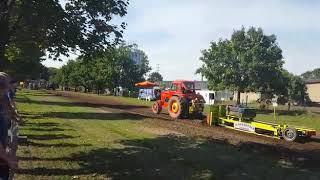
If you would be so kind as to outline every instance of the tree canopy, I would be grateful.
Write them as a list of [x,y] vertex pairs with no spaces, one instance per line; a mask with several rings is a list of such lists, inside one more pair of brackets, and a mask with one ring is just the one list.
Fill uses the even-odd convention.
[[[32,64],[40,63],[45,54],[54,59],[58,59],[62,55],[68,56],[70,52],[77,52],[84,56],[89,56],[102,52],[120,42],[126,25],[123,21],[118,24],[111,23],[111,20],[116,17],[123,17],[127,12],[128,0],[65,0],[63,5],[59,0],[34,0],[30,1],[18,0],[2,0],[0,3],[0,70],[12,69],[13,66],[25,64],[32,66]],[[15,60],[20,62],[15,64]]]
[[311,71],[308,71],[302,74],[301,73],[301,77],[305,80],[319,80],[320,78],[320,68],[317,68]]
[[244,28],[234,31],[230,39],[221,39],[217,42],[211,42],[209,48],[202,51],[202,55],[199,60],[203,62],[202,68],[201,66],[195,73],[200,73],[208,79],[209,89],[218,90],[228,89],[238,91],[238,96],[237,103],[240,103],[240,92],[251,91],[265,93],[277,93],[283,84],[278,80],[281,79],[284,61],[282,59],[282,50],[277,44],[275,35],[265,35],[262,29],[252,27],[247,30]]
[[130,54],[136,46],[121,45],[119,47],[110,49],[100,56],[92,57],[85,57],[79,58],[75,60],[71,60],[59,70],[59,72],[55,74],[55,77],[51,77],[51,79],[56,81],[58,85],[59,84],[64,87],[77,87],[81,86],[85,88],[85,91],[89,90],[90,91],[94,89],[98,91],[104,90],[105,88],[112,89],[119,86],[130,89],[134,89],[134,85],[136,82],[143,81],[145,74],[151,70],[148,59],[146,55],[143,51],[140,50],[142,59],[139,64],[136,63]]
[[283,73],[282,80],[283,78],[283,86],[285,87],[282,92],[281,95],[285,100],[285,102],[294,102],[300,104],[306,103],[306,102],[308,99],[307,88],[304,81],[301,77],[288,72],[289,71],[284,70]]
[[163,79],[162,75],[158,72],[151,72],[153,73],[149,74],[149,76],[147,80],[152,82],[156,82],[163,81]]

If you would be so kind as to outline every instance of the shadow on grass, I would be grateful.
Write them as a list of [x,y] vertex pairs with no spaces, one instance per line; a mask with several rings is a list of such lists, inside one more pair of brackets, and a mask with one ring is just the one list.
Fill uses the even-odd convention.
[[37,114],[33,113],[30,114],[30,113],[23,112],[19,112],[20,116],[24,119],[34,119],[41,118],[41,114]]
[[147,117],[145,116],[128,113],[100,113],[80,112],[47,112],[49,113],[44,113],[42,117],[50,118],[54,118],[73,119],[77,119],[92,120],[90,119],[99,120],[141,120]]
[[91,146],[91,144],[80,144],[64,143],[57,143],[53,144],[47,143],[40,143],[29,141],[25,144],[20,146],[27,146],[42,147],[50,147],[48,148],[55,147],[76,147],[85,146],[83,147]]
[[[18,157],[19,161],[52,161],[50,162],[55,161],[66,161],[70,162],[74,161],[78,161],[78,160],[66,157],[49,158],[39,157]],[[66,147],[68,147],[67,145]],[[36,169],[38,169],[37,167]]]
[[35,123],[27,122],[23,124],[25,125],[23,126],[32,126],[47,127],[54,127],[62,125],[60,123],[50,122],[37,122]]
[[73,129],[67,129],[54,127],[52,128],[37,128],[31,127],[33,128],[25,128],[25,130],[35,131],[46,132],[61,131],[76,131]]
[[27,136],[28,139],[37,140],[50,140],[67,139],[78,138],[75,136],[73,136],[61,134],[53,134],[39,135],[27,134],[23,134],[23,136]]
[[79,164],[80,168],[74,169],[38,167],[30,169],[22,169],[18,170],[19,174],[38,176],[48,175],[57,176],[92,175],[90,174],[104,175],[112,179],[172,179],[176,180],[181,179],[247,179],[276,179],[307,179],[320,176],[320,169],[318,165],[319,159],[319,152],[302,152],[266,145],[255,143],[245,143],[234,146],[223,140],[204,139],[200,141],[178,136],[162,136],[157,138],[134,140],[123,140],[119,142],[125,148],[119,149],[98,148],[87,152],[79,152],[69,157],[55,158],[38,158],[35,160],[54,161],[73,161]]
[[96,102],[92,103],[88,102],[63,102],[43,101],[38,101],[25,98],[19,98],[18,97],[17,102],[22,103],[27,103],[43,105],[54,106],[65,106],[70,107],[74,106],[85,107],[105,107],[115,109],[120,109],[125,110],[143,108],[149,108],[149,106],[137,105],[127,105],[111,104],[115,102],[113,101],[112,103],[108,104],[108,101],[102,102]]
[[[73,119],[92,120],[141,120],[146,118],[149,116],[145,116],[131,113],[119,112],[120,113],[103,112],[99,113],[91,112],[48,112],[42,114],[36,115],[25,113],[22,114],[22,117],[27,117],[33,119],[55,118],[68,119]],[[50,126],[50,124],[36,123],[32,125],[45,126]],[[55,131],[62,130],[64,129],[57,129],[51,128],[52,131],[57,130]],[[53,126],[57,126],[60,124],[55,124],[57,125],[51,125]],[[41,131],[41,129],[37,129],[35,130]],[[43,129],[44,132],[47,129]]]

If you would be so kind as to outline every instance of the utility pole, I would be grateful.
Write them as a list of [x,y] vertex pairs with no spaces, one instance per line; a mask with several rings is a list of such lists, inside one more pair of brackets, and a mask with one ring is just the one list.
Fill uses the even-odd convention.
[[160,70],[159,64],[156,64],[156,72],[160,73],[159,72],[159,68]]

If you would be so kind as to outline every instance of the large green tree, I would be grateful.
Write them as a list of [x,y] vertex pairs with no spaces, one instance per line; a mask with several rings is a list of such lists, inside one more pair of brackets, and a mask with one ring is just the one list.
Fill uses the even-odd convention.
[[58,80],[60,85],[66,87],[75,87],[81,86],[85,88],[85,90],[90,90],[95,89],[98,93],[106,88],[113,89],[118,86],[132,90],[135,83],[143,80],[146,73],[150,71],[149,63],[148,59],[146,55],[143,51],[139,51],[141,54],[139,64],[136,63],[130,54],[135,50],[136,50],[137,46],[122,45],[115,48],[111,48],[104,52],[104,53],[97,56],[82,57],[75,60],[70,61],[59,70],[59,73],[56,73],[56,77],[51,78]]
[[307,89],[307,88],[304,81],[301,77],[288,72],[289,71],[283,71],[283,77],[285,81],[284,83],[286,88],[283,94],[286,98],[288,102],[293,103],[293,102],[299,104],[304,104],[308,98]]
[[305,80],[319,80],[320,78],[320,68],[317,68],[311,71],[308,71],[302,74],[301,73],[301,77]]
[[57,84],[55,85],[59,84],[58,73],[59,75],[60,71],[59,73],[60,69],[52,67],[49,67],[48,70],[49,75],[48,82],[53,84]]
[[145,79],[144,75],[145,76],[151,69],[149,65],[149,61],[147,56],[143,51],[139,50],[140,56],[141,58],[139,62],[135,62],[133,58],[131,53],[137,50],[137,46],[135,45],[123,45],[116,49],[116,53],[115,58],[116,56],[117,69],[119,76],[117,81],[117,84],[125,88],[133,89],[136,82],[144,81]]
[[204,64],[196,71],[207,78],[210,89],[217,90],[221,90],[226,89],[238,91],[238,96],[237,103],[240,103],[240,92],[251,91],[266,93],[277,93],[282,84],[279,80],[282,75],[282,69],[283,63],[282,51],[276,41],[275,35],[265,35],[262,29],[252,27],[247,30],[244,28],[234,31],[230,39],[220,40],[217,42],[211,42],[209,48],[202,51],[202,55],[200,59]]
[[[71,51],[79,52],[83,55],[91,55],[103,51],[107,48],[116,44],[121,40],[123,30],[125,27],[125,23],[115,24],[111,23],[112,19],[117,16],[123,17],[127,11],[128,0],[65,0],[63,5],[59,0],[0,0],[0,70],[4,70],[10,59],[13,60],[23,52],[29,55],[34,55],[34,53],[24,50],[31,47],[39,53],[47,53],[52,58],[57,59],[62,55],[67,55]],[[36,61],[40,61],[40,59],[33,58]]]
[[67,64],[61,67],[56,74],[49,78],[53,80],[58,84],[60,85],[64,88],[74,87],[75,89],[80,86],[84,87],[85,91],[91,91],[93,87],[94,75],[94,70],[95,72],[94,66],[94,62],[90,61],[85,61],[81,58],[79,58],[75,60],[69,60]]
[[163,81],[163,79],[162,75],[158,72],[151,72],[153,73],[149,74],[149,76],[147,80],[152,82],[156,82]]

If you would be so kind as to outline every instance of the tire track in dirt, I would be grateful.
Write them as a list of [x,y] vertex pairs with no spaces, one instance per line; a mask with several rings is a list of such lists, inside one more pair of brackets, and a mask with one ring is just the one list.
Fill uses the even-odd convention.
[[142,116],[146,118],[145,122],[152,124],[153,127],[165,128],[174,131],[190,136],[212,139],[212,140],[227,143],[239,148],[262,148],[266,150],[266,153],[269,150],[276,152],[290,154],[294,153],[297,154],[301,154],[304,156],[312,156],[312,158],[316,157],[320,159],[320,139],[314,138],[306,142],[287,142],[282,140],[260,136],[254,134],[250,134],[221,127],[208,127],[199,120],[180,120],[172,121],[167,114],[163,113],[156,115],[152,113],[150,107],[135,105],[128,105],[118,101],[112,100],[105,101],[105,99],[90,95],[80,93],[57,91],[51,91],[51,93],[60,96],[71,99],[75,103],[87,106],[99,108],[108,111],[119,111]]

